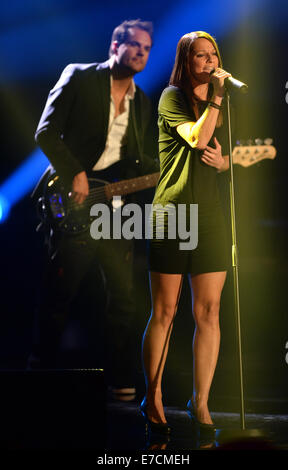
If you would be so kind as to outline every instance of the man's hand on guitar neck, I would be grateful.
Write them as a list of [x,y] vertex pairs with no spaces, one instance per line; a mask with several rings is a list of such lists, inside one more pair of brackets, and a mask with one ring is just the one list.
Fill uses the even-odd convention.
[[89,185],[87,175],[85,171],[83,171],[75,175],[72,182],[72,197],[75,201],[76,203],[81,204],[84,202],[89,193]]

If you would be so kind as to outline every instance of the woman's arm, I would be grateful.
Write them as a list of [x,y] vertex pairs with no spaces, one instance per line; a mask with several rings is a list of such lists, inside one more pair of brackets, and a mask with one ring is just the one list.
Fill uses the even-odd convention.
[[[182,138],[194,148],[201,150],[205,149],[213,135],[216,125],[219,111],[216,107],[208,106],[197,122],[188,122],[177,126],[177,131]],[[213,103],[217,106],[221,106],[223,96],[225,92],[224,79],[231,75],[222,69],[217,69],[212,75],[210,81],[213,85],[214,91],[211,101]]]
[[[213,134],[215,129],[218,116],[219,110],[213,107],[208,106],[204,112],[197,122],[188,122],[177,126],[177,131],[182,138],[194,148],[201,150],[205,149]],[[211,100],[216,104],[221,105],[222,98],[217,97]]]

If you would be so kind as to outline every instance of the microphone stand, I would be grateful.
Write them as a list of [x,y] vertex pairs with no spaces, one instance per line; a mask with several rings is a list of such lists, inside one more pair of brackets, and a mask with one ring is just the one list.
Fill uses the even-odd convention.
[[242,351],[241,326],[239,289],[239,270],[238,251],[237,242],[236,225],[235,202],[235,193],[233,169],[232,148],[231,114],[230,113],[230,96],[228,92],[226,92],[226,97],[228,132],[229,158],[230,182],[230,210],[231,218],[232,240],[232,263],[234,287],[234,304],[236,319],[236,327],[238,351],[238,361],[240,385],[240,417],[242,430],[245,430],[245,418],[244,395],[243,374]]
[[238,362],[240,386],[240,414],[241,430],[219,430],[217,433],[217,440],[220,444],[228,441],[258,438],[265,438],[266,434],[262,430],[254,429],[246,429],[245,418],[244,393],[243,374],[242,351],[241,324],[239,289],[239,269],[236,226],[235,201],[234,177],[233,170],[232,147],[231,115],[230,110],[230,95],[226,89],[226,103],[227,115],[228,135],[229,147],[230,191],[230,207],[232,236],[232,261],[234,288],[234,302],[236,325]]

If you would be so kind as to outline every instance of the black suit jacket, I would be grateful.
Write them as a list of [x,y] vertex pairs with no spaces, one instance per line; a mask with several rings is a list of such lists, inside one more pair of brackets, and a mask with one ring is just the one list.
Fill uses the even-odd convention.
[[[97,64],[71,64],[66,67],[57,83],[50,92],[35,135],[36,141],[48,158],[57,172],[69,184],[75,175],[84,170],[89,173],[101,155],[104,150],[107,137],[110,105],[110,70],[108,62]],[[129,161],[129,165],[133,170],[128,176],[150,173],[159,170],[158,160],[155,160],[156,150],[155,142],[147,146],[152,137],[149,128],[151,124],[151,108],[149,99],[137,85],[134,100],[130,100],[130,108],[127,135],[127,145],[123,157]],[[153,151],[153,155],[147,155],[147,147],[149,152]]]

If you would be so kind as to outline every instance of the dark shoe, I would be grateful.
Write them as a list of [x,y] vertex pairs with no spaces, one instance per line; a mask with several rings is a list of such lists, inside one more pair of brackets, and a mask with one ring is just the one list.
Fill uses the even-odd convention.
[[145,419],[145,430],[146,434],[150,433],[169,436],[171,432],[171,427],[167,424],[169,423],[155,423],[151,421],[148,417],[147,412],[147,406],[146,397],[145,397],[142,402],[140,406],[140,410],[142,414]]
[[187,404],[187,411],[190,418],[194,423],[201,434],[205,434],[210,435],[215,434],[216,430],[216,425],[212,424],[203,423],[199,421],[198,420],[196,416],[194,407],[192,402],[190,398]]

